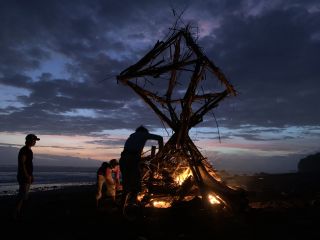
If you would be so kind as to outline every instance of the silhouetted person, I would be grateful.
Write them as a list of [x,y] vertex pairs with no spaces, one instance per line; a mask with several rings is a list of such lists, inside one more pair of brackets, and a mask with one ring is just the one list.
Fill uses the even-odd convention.
[[23,206],[23,204],[28,198],[29,191],[32,183],[33,183],[34,179],[33,174],[33,153],[31,149],[31,147],[35,146],[36,142],[40,140],[36,135],[32,134],[28,134],[25,139],[26,139],[25,144],[20,150],[18,156],[18,165],[17,178],[19,185],[19,190],[17,198],[17,203],[14,214],[14,218],[18,218],[21,214],[21,210]]
[[116,196],[116,188],[118,188],[120,184],[120,173],[119,164],[117,160],[116,159],[112,159],[109,163],[107,162],[103,162],[97,171],[97,183],[96,202],[96,206],[99,207],[99,203],[101,198],[102,198],[102,192],[104,184],[106,185],[106,195],[111,197],[113,201],[114,202],[115,202]]
[[[124,197],[130,192],[134,201],[136,201],[137,193],[141,191],[141,180],[140,167],[141,155],[144,147],[147,140],[158,140],[159,150],[161,150],[163,146],[163,140],[162,136],[148,133],[150,132],[143,126],[139,126],[134,133],[129,136],[125,143],[123,152],[121,153],[120,164],[120,168],[122,176],[123,194]],[[124,198],[122,204],[124,204]]]

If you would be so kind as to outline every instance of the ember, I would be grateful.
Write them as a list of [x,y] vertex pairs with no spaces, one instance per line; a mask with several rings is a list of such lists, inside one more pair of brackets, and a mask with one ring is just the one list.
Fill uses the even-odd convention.
[[211,194],[209,194],[208,197],[210,203],[214,205],[215,204],[220,204],[221,203],[218,199],[218,197]]
[[171,207],[171,203],[170,202],[162,201],[152,201],[153,207],[160,208],[167,208]]

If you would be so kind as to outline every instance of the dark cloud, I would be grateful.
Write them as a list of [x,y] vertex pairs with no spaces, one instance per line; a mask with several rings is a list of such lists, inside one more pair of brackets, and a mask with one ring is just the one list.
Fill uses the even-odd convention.
[[[73,134],[78,133],[87,134],[104,130],[122,128],[133,129],[142,122],[152,128],[162,126],[156,115],[143,104],[133,104],[139,99],[128,87],[116,83],[115,76],[134,63],[150,49],[156,41],[164,37],[175,20],[172,10],[173,7],[177,14],[184,10],[183,23],[191,22],[203,29],[202,22],[208,20],[209,28],[205,36],[199,39],[199,43],[207,54],[223,70],[239,92],[239,96],[223,101],[215,113],[221,127],[238,128],[245,124],[268,127],[319,125],[320,114],[317,110],[320,69],[318,65],[320,53],[320,14],[316,1],[259,1],[255,4],[251,1],[203,1],[196,3],[188,1],[92,1],[2,1],[0,9],[0,54],[0,84],[28,89],[31,94],[18,96],[17,100],[25,107],[4,107],[0,116],[0,131],[19,131],[32,130],[43,133]],[[59,60],[65,73],[66,77],[57,77],[55,67],[56,53],[63,57]],[[95,116],[73,114],[81,109],[90,110]],[[213,117],[200,126],[215,126]],[[256,139],[255,135],[243,135],[246,139]],[[44,69],[43,64],[49,61],[52,67]]]
[[[107,138],[109,139],[96,140],[92,141],[88,141],[86,142],[90,144],[103,145],[109,146],[111,145],[111,147],[109,147],[109,149],[114,149],[114,146],[118,146],[122,148],[124,144],[125,140],[126,139],[115,139]],[[108,149],[108,147],[103,146],[103,147],[100,148],[102,149]]]
[[60,146],[54,146],[56,145],[47,146],[41,145],[43,146],[36,146],[39,148],[44,147],[44,148],[48,147],[56,149],[71,150],[77,150],[84,149],[84,147],[76,147]]
[[286,156],[275,156],[271,158],[269,157],[256,157],[253,159],[248,159],[247,157],[243,157],[238,155],[230,155],[226,154],[222,162],[218,153],[209,153],[209,159],[212,159],[211,163],[219,170],[227,170],[236,173],[258,173],[262,172],[269,173],[282,173],[283,171],[290,172],[297,172],[297,167],[299,160],[305,155],[293,154]]
[[318,65],[320,49],[320,41],[313,40],[312,36],[319,31],[320,12],[311,13],[301,6],[293,8],[273,10],[261,15],[245,17],[240,15],[233,15],[223,19],[220,29],[215,32],[215,43],[212,49],[206,49],[210,54],[226,71],[227,75],[234,84],[239,93],[238,97],[234,98],[220,109],[228,116],[228,121],[224,122],[229,126],[240,124],[252,124],[264,126],[307,125],[318,125],[320,118],[320,114],[312,106],[318,102],[317,90],[320,86],[318,79],[320,72]]

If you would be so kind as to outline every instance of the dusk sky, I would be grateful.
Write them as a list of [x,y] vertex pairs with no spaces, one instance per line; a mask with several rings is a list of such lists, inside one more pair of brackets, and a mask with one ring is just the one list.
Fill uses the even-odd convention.
[[119,157],[126,139],[139,125],[143,124],[153,133],[161,134],[166,141],[171,133],[170,129],[165,130],[160,120],[132,90],[116,81],[116,76],[123,70],[135,63],[160,40],[164,39],[180,13],[184,11],[179,26],[190,24],[198,30],[198,44],[206,55],[222,70],[238,92],[238,96],[229,96],[213,111],[219,125],[218,129],[212,114],[206,115],[206,119],[189,133],[191,138],[216,169],[245,172],[289,172],[296,171],[299,159],[320,151],[320,2],[316,0],[258,0],[156,1],[137,0],[133,1],[111,0],[69,1],[1,0],[0,8],[0,164],[16,164],[19,148],[24,145],[26,133],[34,133],[41,139],[33,149],[35,157],[34,165],[98,166],[100,162]]

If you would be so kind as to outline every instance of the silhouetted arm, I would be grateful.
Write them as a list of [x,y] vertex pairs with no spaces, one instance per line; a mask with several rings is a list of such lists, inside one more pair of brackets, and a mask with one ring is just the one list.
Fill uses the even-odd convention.
[[154,140],[158,141],[159,150],[161,150],[163,147],[163,137],[159,135],[153,134],[149,134],[148,137],[148,139]]

